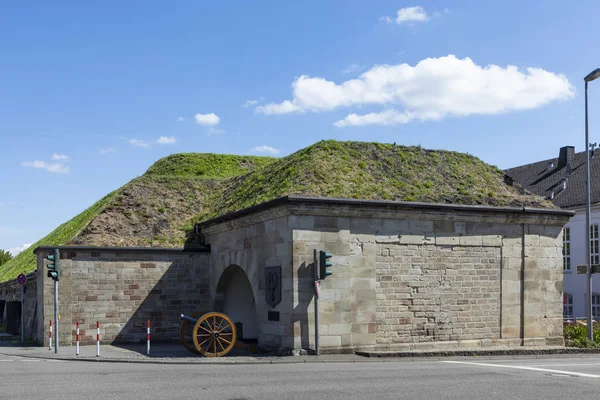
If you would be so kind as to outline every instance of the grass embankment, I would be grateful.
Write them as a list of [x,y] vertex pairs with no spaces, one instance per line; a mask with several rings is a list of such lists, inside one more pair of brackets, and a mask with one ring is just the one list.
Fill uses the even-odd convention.
[[222,191],[223,181],[273,162],[274,158],[268,157],[184,153],[169,156],[159,160],[142,176],[133,180],[117,190],[107,195],[89,208],[59,227],[8,262],[0,267],[0,283],[15,278],[19,274],[35,271],[36,258],[32,251],[39,246],[54,246],[66,244],[108,246],[149,246],[172,247],[182,246],[185,242],[186,228],[190,226],[190,221],[196,214],[212,211],[212,198]]
[[36,261],[36,257],[32,250],[39,246],[49,246],[60,245],[66,243],[78,234],[82,228],[89,224],[95,218],[117,194],[118,190],[107,195],[89,208],[65,223],[61,225],[49,234],[35,243],[27,249],[23,251],[0,268],[0,283],[15,278],[21,273],[30,273],[35,269]]
[[526,193],[521,188],[505,185],[503,171],[470,155],[451,151],[427,150],[414,146],[408,147],[391,144],[352,142],[322,141],[313,145],[240,177],[235,178],[225,190],[223,203],[210,214],[197,215],[196,220],[200,221],[245,208],[286,195],[301,195],[340,198],[405,201],[500,206],[523,206],[555,208],[550,202]]
[[0,282],[15,278],[20,273],[28,273],[35,269],[34,248],[41,245],[142,246],[177,247],[184,245],[187,234],[194,223],[239,210],[286,195],[298,195],[358,199],[410,201],[499,206],[522,206],[555,208],[550,202],[504,183],[504,174],[500,169],[486,164],[471,155],[448,151],[425,150],[420,147],[364,142],[340,142],[329,140],[322,141],[282,158],[190,153],[175,154],[158,160],[145,174],[105,197],[88,209],[56,229],[0,268]]

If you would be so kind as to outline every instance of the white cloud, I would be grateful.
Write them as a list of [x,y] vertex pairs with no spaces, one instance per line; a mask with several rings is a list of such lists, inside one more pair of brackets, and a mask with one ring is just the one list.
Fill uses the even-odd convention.
[[[404,64],[375,66],[356,78],[338,84],[320,77],[301,76],[292,83],[293,99],[277,104],[268,104],[256,108],[256,112],[267,114],[301,113],[306,111],[319,112],[345,107],[358,107],[368,105],[379,105],[387,107],[385,111],[362,115],[350,114],[344,119],[335,123],[336,126],[407,123],[413,120],[438,120],[448,116],[490,115],[519,110],[533,109],[554,101],[567,100],[574,96],[574,89],[564,75],[552,73],[540,68],[529,67],[522,69],[510,65],[505,67],[495,65],[479,66],[469,58],[459,59],[452,54],[444,57],[423,59],[414,66]],[[401,107],[401,110],[393,110],[390,106]]]
[[293,101],[286,100],[279,104],[272,103],[262,106],[256,107],[255,112],[258,113],[267,115],[280,114],[285,114],[293,112],[301,113],[305,111]]
[[148,148],[149,146],[150,145],[146,142],[145,141],[133,138],[134,139],[129,139],[129,143],[134,146],[137,147]]
[[186,119],[185,118],[181,116],[177,118],[176,121],[178,122],[182,122]]
[[33,244],[31,243],[26,243],[21,246],[10,248],[8,250],[12,255],[13,257],[17,255],[28,248]]
[[258,104],[258,100],[246,100],[242,105],[242,107],[247,108],[248,108],[257,104]]
[[157,144],[172,144],[176,142],[176,141],[175,137],[171,136],[160,136],[156,141]]
[[342,74],[349,74],[361,71],[362,70],[364,70],[364,67],[358,64],[354,63],[349,66],[341,71]]
[[261,153],[267,153],[275,155],[279,153],[281,151],[280,150],[269,146],[263,145],[261,146],[257,146],[253,147],[250,151],[252,152]]
[[108,147],[106,148],[102,148],[99,150],[99,154],[102,155],[109,154],[107,153],[112,153],[116,151],[116,149],[112,147]]
[[416,117],[414,113],[400,112],[393,110],[388,110],[380,113],[371,113],[363,115],[358,115],[354,113],[349,115],[342,120],[335,122],[334,126],[340,127],[349,126],[357,126],[377,124],[380,125],[387,125],[404,124],[410,122]]
[[215,128],[213,127],[209,127],[206,132],[207,137],[208,136],[212,135],[216,135],[221,134],[225,132],[224,130]]
[[426,11],[420,6],[413,6],[400,9],[397,11],[397,15],[395,19],[386,16],[380,19],[386,22],[390,23],[394,21],[398,24],[408,23],[413,22],[425,22],[429,20],[429,17]]
[[53,161],[60,161],[65,162],[69,161],[70,157],[66,155],[62,154],[53,153],[52,158]]
[[242,105],[242,107],[247,108],[254,106],[260,103],[264,102],[265,98],[262,96],[258,99],[250,99],[245,101]]
[[211,114],[195,114],[195,119],[196,123],[205,126],[214,126],[218,125],[220,121],[220,117],[213,113],[209,113]]
[[44,161],[34,160],[36,161],[25,161],[21,163],[21,166],[34,168],[39,169],[44,169],[50,172],[57,173],[69,173],[70,167],[65,165],[61,163],[48,163]]

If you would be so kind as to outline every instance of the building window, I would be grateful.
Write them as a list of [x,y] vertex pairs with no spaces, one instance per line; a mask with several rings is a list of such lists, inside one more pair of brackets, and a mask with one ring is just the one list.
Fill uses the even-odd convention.
[[564,227],[563,238],[563,270],[566,271],[570,271],[571,269],[571,261],[570,257],[571,253],[570,244],[570,228],[566,227],[565,229]]
[[593,294],[592,295],[592,315],[595,319],[596,318],[600,316],[600,294],[596,293],[595,293]]
[[563,296],[563,317],[566,318],[572,318],[573,316],[573,298],[571,294],[569,293],[564,293]]
[[598,225],[590,225],[590,257],[592,265],[600,264],[600,257],[599,238],[599,234]]

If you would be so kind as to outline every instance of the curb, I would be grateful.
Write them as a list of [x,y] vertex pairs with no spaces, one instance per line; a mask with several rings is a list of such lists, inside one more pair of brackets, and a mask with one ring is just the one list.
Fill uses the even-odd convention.
[[408,357],[412,358],[445,357],[497,356],[530,355],[544,355],[567,354],[600,354],[600,348],[557,348],[555,349],[519,349],[475,350],[458,350],[438,351],[416,352],[372,352],[358,351],[354,354],[361,356],[371,358],[399,358]]
[[202,358],[195,361],[160,360],[156,359],[135,359],[113,358],[96,358],[56,357],[50,357],[42,355],[33,355],[29,354],[23,355],[7,354],[0,351],[0,355],[13,356],[24,358],[53,360],[68,361],[87,362],[122,363],[140,364],[183,365],[239,365],[262,364],[294,364],[317,363],[348,363],[365,362],[382,361],[365,358],[364,360],[340,360],[312,359],[310,360],[290,358],[289,360],[260,360],[252,361],[248,360],[214,361],[202,361]]
[[592,348],[563,348],[561,349],[524,349],[453,351],[411,352],[365,352],[357,351],[354,355],[364,357],[360,359],[336,359],[318,358],[302,359],[295,357],[287,357],[283,359],[271,360],[267,359],[245,360],[238,360],[232,359],[216,361],[206,361],[202,358],[184,361],[166,359],[114,358],[100,358],[68,356],[58,357],[29,354],[7,354],[0,349],[0,355],[13,356],[24,358],[67,361],[139,364],[175,365],[241,365],[274,364],[299,364],[322,363],[352,363],[375,362],[392,362],[396,361],[409,362],[431,360],[441,360],[446,358],[459,357],[470,360],[474,357],[490,357],[488,358],[507,356],[533,356],[560,355],[573,355],[582,354],[593,355],[600,354],[600,349]]

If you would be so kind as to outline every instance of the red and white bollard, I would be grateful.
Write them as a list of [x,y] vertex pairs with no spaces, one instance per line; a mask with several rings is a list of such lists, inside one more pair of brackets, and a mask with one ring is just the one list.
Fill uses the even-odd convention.
[[97,352],[97,356],[100,356],[100,323],[101,322],[97,321],[97,347],[96,345]]
[[79,326],[79,322],[77,322],[76,325],[76,355],[79,355],[79,345],[80,337]]
[[151,355],[150,354],[150,320],[148,320],[147,323],[147,356]]
[[49,323],[50,323],[49,328],[49,350],[52,350],[52,320],[50,320]]

